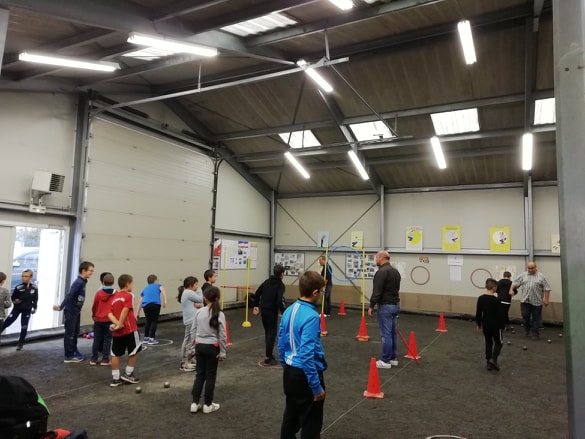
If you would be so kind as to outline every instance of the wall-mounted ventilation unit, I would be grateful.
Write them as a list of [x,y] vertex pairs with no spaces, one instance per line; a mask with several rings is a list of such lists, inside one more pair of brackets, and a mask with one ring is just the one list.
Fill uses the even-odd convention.
[[46,208],[43,204],[42,200],[45,195],[49,195],[53,193],[59,193],[63,191],[65,176],[42,171],[35,171],[31,187],[29,211],[35,213],[46,213]]

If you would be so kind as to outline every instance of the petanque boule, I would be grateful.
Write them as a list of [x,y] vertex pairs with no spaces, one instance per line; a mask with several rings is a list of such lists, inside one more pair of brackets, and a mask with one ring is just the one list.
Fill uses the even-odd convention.
[[511,345],[511,341],[508,340],[507,343],[507,345]]
[[170,382],[166,381],[165,383],[164,381],[164,388],[170,388]]
[[138,394],[142,392],[142,388],[139,386],[135,388],[135,392]]
[[523,350],[527,350],[527,346],[523,346],[522,348]]
[[563,334],[561,333],[558,334],[559,337],[563,337]]
[[547,339],[547,343],[551,343],[551,340],[549,339]]

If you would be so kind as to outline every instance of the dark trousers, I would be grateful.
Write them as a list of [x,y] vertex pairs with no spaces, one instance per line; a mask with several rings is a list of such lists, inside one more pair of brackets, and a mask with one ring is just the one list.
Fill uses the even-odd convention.
[[92,347],[92,360],[98,360],[98,354],[101,352],[103,359],[107,359],[110,357],[111,353],[112,333],[109,329],[111,322],[94,322],[94,335]]
[[542,306],[538,306],[532,305],[528,303],[521,303],[521,314],[523,319],[525,334],[529,335],[531,331],[533,336],[538,337],[540,333],[540,329],[542,322]]
[[151,303],[144,307],[145,320],[144,337],[151,338],[155,338],[156,331],[161,308],[160,304]]
[[332,285],[328,285],[325,289],[324,296],[324,314],[326,315],[330,315],[331,313],[331,295]]
[[6,319],[0,329],[0,333],[4,331],[4,329],[8,327],[20,316],[21,326],[20,336],[18,342],[19,345],[23,345],[25,341],[28,329],[28,326],[31,315],[32,308],[23,308],[16,306],[14,306],[11,312]]
[[484,327],[483,332],[485,340],[485,356],[486,360],[492,359],[497,362],[497,359],[501,351],[502,347],[502,331],[498,329],[485,329]]
[[511,306],[511,304],[507,303],[501,303],[502,311],[503,313],[506,326],[507,328],[510,324],[509,317],[509,310]]
[[261,313],[262,323],[264,328],[265,334],[265,348],[266,358],[274,358],[273,352],[276,339],[277,335],[278,323],[278,311],[264,308],[262,308]]
[[[281,427],[281,439],[291,439],[296,438],[296,434],[301,428],[301,439],[311,439],[320,438],[320,433],[323,421],[324,400],[318,401],[314,401],[314,397],[305,374],[302,369],[286,365],[284,368],[283,377],[284,392],[286,397],[286,404]],[[321,384],[324,388],[323,372],[319,372],[319,377]]]
[[65,331],[64,338],[64,349],[65,357],[72,357],[78,353],[77,346],[77,340],[79,335],[80,327],[80,310],[78,309],[70,310],[65,308],[64,313],[64,327]]
[[213,401],[218,364],[218,357],[220,350],[219,346],[199,343],[195,345],[196,355],[196,374],[192,392],[193,402],[199,404],[204,386],[204,405],[210,405]]

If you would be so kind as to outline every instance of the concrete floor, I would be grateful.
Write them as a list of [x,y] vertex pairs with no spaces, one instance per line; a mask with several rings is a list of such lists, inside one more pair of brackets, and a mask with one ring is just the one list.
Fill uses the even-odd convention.
[[[447,333],[436,332],[438,317],[402,314],[398,325],[406,338],[414,330],[421,360],[418,366],[411,360],[403,359],[407,349],[400,343],[400,365],[391,369],[378,371],[384,399],[365,399],[362,395],[368,384],[370,358],[379,356],[381,348],[376,320],[367,318],[369,342],[356,342],[361,315],[359,310],[347,310],[348,316],[333,316],[326,320],[329,335],[322,340],[330,369],[325,373],[327,392],[322,438],[388,438],[423,439],[438,435],[450,435],[471,439],[520,438],[539,439],[568,438],[564,344],[560,328],[546,328],[540,341],[525,340],[521,327],[513,334],[505,334],[512,345],[505,345],[500,360],[501,372],[487,372],[483,358],[483,337],[469,320],[446,319]],[[222,405],[220,411],[210,414],[189,414],[190,395],[194,374],[179,372],[179,353],[183,330],[181,320],[161,322],[158,332],[161,345],[150,347],[141,355],[135,373],[141,380],[142,394],[136,394],[134,384],[110,388],[110,368],[100,366],[90,367],[88,361],[76,364],[63,364],[62,336],[28,343],[23,351],[16,352],[13,344],[0,346],[0,373],[4,375],[21,375],[31,382],[46,401],[51,412],[49,428],[86,429],[91,439],[220,438],[277,438],[284,406],[281,369],[259,368],[257,362],[263,358],[263,332],[260,318],[250,315],[251,328],[242,328],[244,309],[226,310],[233,346],[228,348],[228,360],[220,364],[214,400]],[[81,353],[89,354],[92,341],[80,338],[79,345]],[[170,389],[163,388],[164,381],[170,382]]]

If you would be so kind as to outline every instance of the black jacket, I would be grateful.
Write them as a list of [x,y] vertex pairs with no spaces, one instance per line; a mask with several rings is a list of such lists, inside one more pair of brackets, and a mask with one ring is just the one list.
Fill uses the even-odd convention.
[[29,310],[37,308],[38,296],[38,289],[35,284],[29,283],[30,284],[21,283],[15,287],[13,292],[11,298],[13,302],[18,299],[22,302],[14,305],[16,307]]
[[273,275],[259,286],[255,293],[254,302],[254,306],[269,310],[284,312],[285,308],[284,298],[285,286],[280,277],[276,277]]

